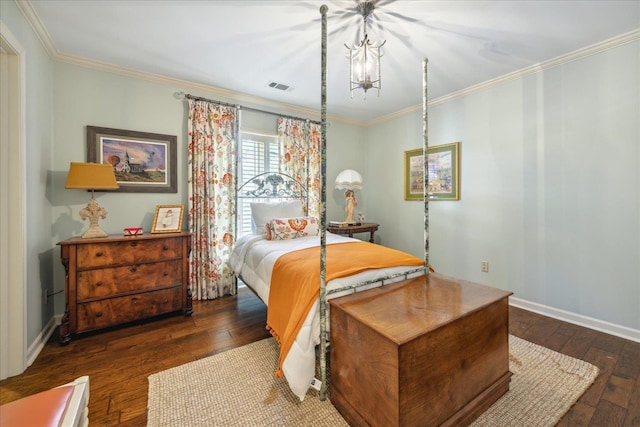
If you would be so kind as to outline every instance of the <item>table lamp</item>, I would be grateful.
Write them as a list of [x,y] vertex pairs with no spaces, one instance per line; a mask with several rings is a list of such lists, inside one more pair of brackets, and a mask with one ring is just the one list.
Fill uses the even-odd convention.
[[82,238],[93,238],[106,237],[107,233],[100,228],[98,224],[99,218],[105,219],[108,212],[97,203],[94,198],[94,190],[111,190],[119,188],[115,178],[113,167],[107,164],[85,163],[71,162],[65,186],[66,189],[82,189],[91,190],[91,198],[87,206],[79,212],[80,217],[84,220],[88,218],[90,222],[89,228],[82,236]]
[[346,169],[339,173],[335,182],[335,189],[345,190],[346,208],[345,206],[346,216],[344,223],[355,223],[353,216],[355,210],[357,206],[357,201],[354,190],[363,188],[363,181],[361,175],[354,170]]

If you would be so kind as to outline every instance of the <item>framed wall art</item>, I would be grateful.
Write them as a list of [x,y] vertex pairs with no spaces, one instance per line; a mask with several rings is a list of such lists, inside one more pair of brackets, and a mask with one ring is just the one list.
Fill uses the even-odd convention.
[[184,206],[182,205],[158,205],[156,208],[151,231],[152,234],[159,233],[173,233],[182,231],[182,226]]
[[423,200],[423,173],[424,169],[423,162],[423,149],[415,149],[404,152],[404,196],[405,200]]
[[[452,143],[429,147],[427,159],[428,167],[429,200],[460,200],[460,159],[459,154],[460,142]],[[405,150],[405,200],[423,200],[423,173],[424,169],[423,154],[423,149]]]
[[177,136],[91,126],[87,126],[87,158],[88,162],[113,165],[116,180],[120,188],[114,191],[126,192],[177,193]]

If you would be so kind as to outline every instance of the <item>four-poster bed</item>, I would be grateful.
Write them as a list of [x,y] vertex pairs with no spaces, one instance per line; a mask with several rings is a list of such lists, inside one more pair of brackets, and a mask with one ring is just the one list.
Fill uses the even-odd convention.
[[[327,232],[326,197],[326,89],[327,5],[320,7],[322,30],[321,61],[320,180],[320,200],[319,219],[306,217],[301,202],[287,216],[263,214],[256,221],[257,233],[238,239],[229,261],[234,274],[241,279],[268,305],[267,326],[279,342],[281,351],[276,376],[284,374],[294,394],[303,400],[317,367],[320,373],[320,398],[325,401],[327,393],[328,299],[341,310],[343,320],[351,316],[367,330],[377,330],[379,336],[397,345],[397,349],[383,354],[409,354],[388,363],[394,368],[386,374],[386,379],[396,378],[383,386],[379,401],[361,386],[362,373],[374,388],[381,372],[375,368],[359,368],[348,359],[352,339],[359,341],[356,359],[367,364],[369,353],[376,353],[375,338],[364,338],[342,322],[337,327],[341,353],[336,368],[332,359],[332,370],[340,376],[340,389],[332,388],[338,398],[336,406],[349,422],[365,425],[372,422],[361,417],[367,412],[389,415],[385,408],[392,408],[391,425],[404,425],[403,419],[409,419],[411,425],[437,419],[439,424],[469,423],[508,390],[510,375],[508,364],[508,292],[438,275],[429,275],[428,175],[423,173],[424,203],[424,258],[420,259],[399,251]],[[402,312],[415,334],[410,340],[401,332],[403,328],[392,315],[410,300],[393,298],[385,302],[382,296],[397,293],[405,294],[418,292],[421,301]],[[427,88],[427,59],[423,60],[423,167],[427,170],[428,141]],[[421,378],[402,367],[402,359],[424,374]],[[378,312],[369,312],[368,301],[372,298],[381,304]],[[281,184],[289,188],[306,185],[282,179]],[[431,385],[421,386],[422,380],[434,372]],[[354,261],[361,253],[369,260],[361,265]],[[261,179],[249,179],[250,183],[261,188]],[[367,301],[364,308],[352,309],[363,301]],[[315,345],[319,345],[319,361],[316,361]],[[400,392],[395,397],[386,387]],[[283,198],[274,186],[272,193]],[[439,387],[444,387],[447,391],[443,396]],[[239,196],[246,184],[238,188]]]
[[[326,196],[326,129],[327,125],[326,84],[327,5],[320,7],[322,25],[321,72],[320,149],[320,204],[317,237],[304,237],[273,242],[260,233],[244,236],[236,241],[228,262],[234,273],[268,305],[273,301],[271,294],[272,271],[278,258],[291,251],[306,250],[316,246],[319,253],[319,288],[311,306],[306,308],[303,318],[294,321],[303,324],[295,330],[302,330],[293,345],[288,342],[279,363],[278,374],[284,373],[294,394],[303,399],[313,379],[317,364],[320,375],[320,396],[323,401],[327,395],[327,366],[328,310],[327,299],[409,278],[427,274],[428,256],[427,221],[425,215],[425,260],[388,248],[380,247],[371,249],[377,252],[368,259],[376,260],[378,264],[353,269],[351,276],[337,272],[329,264],[329,279],[336,279],[329,283],[327,272],[327,260],[338,263],[342,256],[327,257],[327,245],[339,246],[351,243],[365,243],[352,238],[327,233]],[[305,184],[296,182],[291,176],[281,173],[264,173],[238,184],[237,197],[275,198],[280,200],[304,198],[307,213]],[[271,326],[268,313],[268,325],[282,346],[283,335],[289,335],[288,327],[283,326],[286,332]],[[254,214],[261,218],[258,230],[264,230],[265,222],[283,215],[269,216],[261,212]],[[293,209],[285,220],[304,218],[302,211]],[[265,184],[268,179],[281,185],[271,187]],[[315,344],[319,344],[319,361],[316,362]],[[281,206],[273,212],[282,213]],[[268,189],[268,194],[263,193],[262,189]],[[426,143],[426,127],[425,123],[425,147]],[[425,197],[425,207],[428,202]],[[314,257],[318,259],[316,251]]]
[[[321,399],[325,400],[327,391],[327,366],[328,310],[327,299],[425,274],[428,263],[428,245],[425,246],[425,260],[401,252],[369,243],[370,247],[363,248],[364,243],[356,239],[327,233],[326,199],[326,39],[327,35],[326,22],[328,8],[324,5],[319,9],[322,16],[320,154],[320,204],[317,227],[310,236],[297,234],[294,238],[272,239],[265,237],[267,233],[271,234],[270,223],[272,219],[304,221],[311,220],[303,215],[309,210],[305,184],[297,182],[293,177],[284,173],[262,173],[239,184],[236,198],[253,197],[262,202],[266,199],[290,200],[295,199],[304,199],[304,209],[283,210],[282,205],[276,205],[272,215],[265,213],[263,204],[253,212],[258,231],[237,239],[229,259],[229,264],[234,273],[269,306],[268,326],[281,345],[281,358],[278,368],[278,374],[284,373],[294,394],[303,399],[319,364]],[[318,276],[312,276],[318,285],[312,295],[312,302],[304,302],[307,306],[301,320],[296,318],[295,339],[291,345],[291,332],[288,326],[271,325],[278,322],[273,318],[272,272],[277,260],[290,252],[308,250],[314,247],[316,251],[308,257],[320,262]],[[353,257],[347,254],[328,256],[326,246],[331,245],[331,252],[336,252],[357,243],[351,250],[361,252],[372,251],[362,265],[340,265],[340,270],[336,270],[341,261]],[[317,364],[315,348],[319,344],[319,361]]]

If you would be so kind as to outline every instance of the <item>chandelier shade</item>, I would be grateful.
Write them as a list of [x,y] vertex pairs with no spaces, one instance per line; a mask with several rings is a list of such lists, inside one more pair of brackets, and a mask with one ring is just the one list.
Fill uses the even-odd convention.
[[358,11],[363,17],[363,38],[358,45],[351,47],[345,44],[345,46],[349,51],[349,56],[350,92],[352,98],[354,90],[363,89],[365,100],[367,90],[372,89],[377,89],[379,95],[381,84],[380,59],[382,55],[380,48],[386,43],[386,40],[379,44],[372,42],[369,38],[366,31],[367,18],[374,11],[374,2],[368,1],[359,3]]

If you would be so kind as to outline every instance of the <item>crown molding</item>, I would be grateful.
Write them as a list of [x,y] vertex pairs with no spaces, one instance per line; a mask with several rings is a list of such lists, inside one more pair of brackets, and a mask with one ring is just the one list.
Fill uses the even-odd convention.
[[[510,73],[501,76],[434,99],[428,102],[429,107],[469,95],[479,91],[493,87],[549,69],[591,56],[616,47],[635,41],[640,40],[640,28],[586,47],[575,51],[529,67]],[[422,109],[422,105],[420,104],[375,119],[366,123],[367,126],[381,123]]]
[[[243,105],[247,107],[257,106],[274,110],[279,113],[307,117],[313,120],[320,120],[320,110],[270,100],[249,94],[175,78],[115,65],[75,55],[65,54],[59,54],[55,57],[56,61],[69,64],[147,81],[173,87],[183,92],[195,91],[197,96],[219,98],[224,101]],[[327,115],[328,119],[362,126],[365,124],[333,115]]]
[[435,105],[488,88],[531,75],[543,71],[594,55],[613,48],[635,41],[640,40],[640,28],[632,31],[569,53],[552,59],[499,77],[432,100],[428,105]]
[[[252,95],[212,86],[169,77],[114,65],[69,54],[61,54],[56,48],[46,28],[41,21],[32,5],[30,0],[15,0],[17,4],[52,59],[62,62],[148,81],[202,92],[214,96],[276,109],[285,113],[310,116],[315,120],[319,120],[319,110],[269,100]],[[552,59],[466,88],[428,101],[428,106],[433,106],[462,97],[552,68],[602,52],[609,49],[635,41],[640,40],[640,28]],[[363,122],[329,114],[326,118],[357,126],[365,127],[388,121],[422,109],[422,104],[418,104],[372,120]]]
[[30,0],[15,0],[16,4],[25,17],[27,21],[34,31],[36,35],[41,42],[47,52],[52,59],[56,59],[59,54],[46,28],[37,14]]

